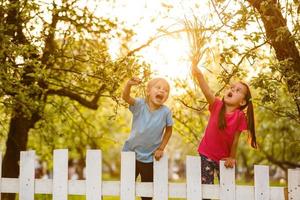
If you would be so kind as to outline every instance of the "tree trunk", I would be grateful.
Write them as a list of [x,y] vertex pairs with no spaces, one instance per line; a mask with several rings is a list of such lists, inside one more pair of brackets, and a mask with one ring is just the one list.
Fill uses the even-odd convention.
[[253,165],[252,167],[252,163],[251,166],[249,166],[247,160],[248,162],[248,159],[246,154],[243,150],[242,152],[241,150],[240,155],[242,162],[243,166],[241,166],[245,168],[245,172],[243,174],[244,177],[246,182],[250,182],[252,180],[253,176],[253,174],[251,172]]
[[[6,151],[3,159],[2,172],[3,177],[14,178],[18,178],[19,174],[19,167],[20,151],[25,151],[27,147],[28,135],[30,129],[34,127],[35,123],[40,120],[40,116],[37,110],[30,110],[31,114],[30,116],[26,115],[23,110],[21,105],[15,105],[11,117],[9,127],[8,135],[6,143]],[[5,26],[5,35],[6,35],[12,38],[12,42],[16,45],[28,45],[29,43],[26,38],[23,32],[24,27],[21,13],[23,9],[21,1],[17,0],[8,0],[9,5],[6,11],[7,16],[3,22]],[[34,66],[25,66],[20,82],[25,88],[28,86],[35,84],[35,80],[29,75],[34,72]],[[2,194],[2,200],[15,200],[15,194]],[[34,100],[32,101],[41,100],[41,93],[33,93],[29,96]],[[38,57],[33,52],[29,55],[23,55],[23,59],[34,58]],[[1,61],[6,63],[6,57]],[[13,60],[12,64],[15,64]]]
[[293,37],[287,26],[286,21],[281,12],[279,3],[275,0],[247,0],[257,11],[260,15],[263,22],[266,33],[267,38],[270,44],[273,48],[275,50],[276,56],[279,61],[284,61],[282,72],[281,72],[286,78],[289,91],[293,96],[298,108],[299,116],[300,114],[300,97],[299,99],[300,91],[300,56],[299,51],[297,48]]
[[[6,152],[4,156],[3,161],[2,169],[3,177],[14,178],[18,178],[19,174],[19,167],[20,151],[25,151],[27,147],[28,134],[30,130],[34,125],[40,118],[38,114],[33,114],[32,117],[28,118],[23,115],[20,109],[16,109],[11,119],[9,128],[8,137],[6,143]],[[4,200],[14,200],[16,195],[14,194],[4,194],[3,192],[1,199]]]

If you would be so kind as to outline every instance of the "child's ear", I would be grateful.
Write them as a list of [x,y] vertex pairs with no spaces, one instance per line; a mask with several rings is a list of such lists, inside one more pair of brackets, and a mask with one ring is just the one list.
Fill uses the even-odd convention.
[[240,106],[245,106],[246,104],[246,100],[244,99],[240,102]]
[[146,90],[146,94],[149,94],[150,92],[150,90],[147,86]]
[[147,97],[148,96],[150,95],[150,90],[148,89],[147,88],[145,92]]

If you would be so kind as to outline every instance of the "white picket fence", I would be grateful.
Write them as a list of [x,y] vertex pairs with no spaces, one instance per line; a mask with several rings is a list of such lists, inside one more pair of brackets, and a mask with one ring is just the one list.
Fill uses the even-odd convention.
[[[120,196],[120,200],[135,200],[135,196],[153,197],[154,200],[166,200],[169,198],[184,198],[190,200],[199,200],[202,198],[206,198],[226,200],[284,200],[284,187],[269,187],[269,166],[254,165],[254,186],[235,185],[235,169],[226,169],[223,162],[220,163],[220,184],[211,185],[201,184],[200,180],[201,174],[200,158],[197,156],[187,156],[186,161],[186,183],[172,183],[168,182],[168,158],[166,154],[160,161],[154,163],[154,179],[153,183],[147,183],[135,182],[135,154],[131,152],[121,152],[121,174],[120,181],[102,181],[102,155],[100,150],[87,150],[86,163],[86,180],[68,180],[68,150],[64,149],[54,150],[53,161],[53,179],[35,179],[34,175],[35,171],[35,151],[27,151],[21,152],[20,163],[20,174],[19,178],[1,178],[1,167],[0,170],[0,193],[19,193],[19,200],[34,200],[34,194],[52,194],[53,200],[67,200],[69,194],[74,195],[85,195],[87,200],[100,200],[102,196]],[[300,200],[300,169],[290,169],[288,172],[288,200]],[[0,156],[0,167],[2,164],[2,159]]]

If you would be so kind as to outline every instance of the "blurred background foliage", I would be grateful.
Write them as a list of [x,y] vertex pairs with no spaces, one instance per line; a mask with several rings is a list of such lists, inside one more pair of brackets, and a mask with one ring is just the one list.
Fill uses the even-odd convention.
[[[136,48],[132,47],[133,39],[136,34],[133,27],[128,29],[125,22],[119,19],[96,15],[95,11],[83,6],[77,0],[61,1],[28,1],[6,0],[0,2],[0,60],[1,64],[0,77],[0,151],[5,152],[3,171],[4,176],[17,177],[19,150],[36,149],[42,171],[37,171],[40,177],[51,174],[53,149],[69,148],[70,166],[75,166],[77,178],[84,178],[84,162],[86,149],[103,149],[104,179],[118,179],[120,171],[120,150],[130,131],[131,115],[124,103],[120,98],[120,93],[127,79],[133,76],[143,77],[143,84],[133,90],[133,96],[143,95],[145,83],[153,74],[150,63],[138,53],[143,49],[150,47],[155,40],[162,37],[186,37],[184,26],[178,19],[176,29],[171,30],[165,25],[159,28],[156,35],[152,37],[145,43]],[[199,17],[207,33],[206,44],[200,64],[209,84],[220,97],[225,86],[232,81],[241,79],[247,81],[251,87],[255,107],[256,129],[259,148],[255,150],[250,148],[246,133],[241,137],[238,153],[238,182],[253,182],[253,164],[264,164],[271,165],[271,178],[277,183],[285,184],[287,168],[300,168],[300,119],[299,70],[300,66],[299,51],[299,10],[300,6],[299,1],[261,1],[240,1],[212,0],[207,2],[209,12],[204,19]],[[203,135],[208,118],[207,103],[203,95],[189,77],[183,78],[172,78],[172,93],[167,103],[172,109],[175,121],[173,134],[166,151],[170,158],[170,178],[174,181],[183,181],[185,177],[185,155],[197,155],[197,146]],[[114,39],[118,39],[121,43],[117,56],[113,58],[109,51],[109,44]],[[162,16],[153,16],[157,22],[160,17],[165,16],[175,8],[171,2],[160,1],[164,12]],[[195,17],[201,9],[201,3],[192,1],[190,5]],[[282,24],[270,28],[269,16],[279,20],[283,20]],[[116,2],[105,1],[113,6]],[[186,66],[173,66],[189,68],[188,61]]]

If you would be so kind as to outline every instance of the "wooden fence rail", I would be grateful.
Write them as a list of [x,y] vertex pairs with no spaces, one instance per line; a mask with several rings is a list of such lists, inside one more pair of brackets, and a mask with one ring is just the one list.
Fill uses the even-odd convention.
[[[53,161],[53,179],[35,179],[35,151],[27,151],[21,152],[20,163],[20,173],[19,178],[1,178],[1,167],[0,170],[0,193],[19,193],[19,200],[34,200],[34,194],[52,194],[53,200],[67,200],[69,194],[74,195],[85,195],[87,200],[99,200],[103,196],[120,196],[120,200],[135,200],[135,196],[153,197],[154,200],[166,200],[169,198],[184,198],[188,200],[197,200],[204,198],[227,200],[285,200],[284,187],[269,187],[269,166],[254,165],[254,186],[235,185],[235,169],[226,169],[223,162],[220,163],[220,184],[211,185],[201,184],[201,165],[199,157],[191,156],[187,156],[186,161],[186,183],[172,183],[168,182],[168,156],[166,155],[158,162],[154,161],[154,179],[153,183],[147,183],[135,182],[135,154],[132,152],[121,152],[121,172],[120,181],[102,181],[102,155],[100,150],[87,150],[86,163],[86,180],[68,180],[68,150],[64,149],[54,150]],[[288,169],[288,200],[300,200],[300,169]],[[0,167],[2,164],[2,159],[0,155]]]

